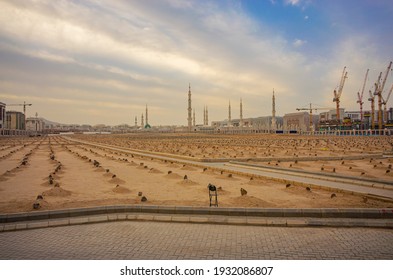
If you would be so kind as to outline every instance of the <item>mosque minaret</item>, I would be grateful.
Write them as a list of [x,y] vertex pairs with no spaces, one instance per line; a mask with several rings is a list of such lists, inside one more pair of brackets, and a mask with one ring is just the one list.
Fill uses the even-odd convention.
[[195,109],[193,109],[193,125],[195,128],[196,124],[195,113]]
[[187,121],[188,119],[188,130],[191,131],[192,129],[192,115],[191,98],[191,93],[190,84],[189,84],[188,101],[188,116]]
[[240,121],[239,126],[242,127],[243,127],[243,112],[242,103],[242,99],[240,99]]
[[148,122],[148,108],[146,103],[146,110],[145,117],[146,125],[150,124]]
[[231,105],[229,100],[228,115],[228,126],[232,126],[231,119]]
[[276,118],[275,113],[276,115],[275,104],[275,99],[274,90],[273,88],[272,104],[272,115],[271,126],[272,130],[276,130],[277,129],[276,122]]
[[206,105],[206,121],[205,125],[208,126],[209,125],[208,122],[208,108]]

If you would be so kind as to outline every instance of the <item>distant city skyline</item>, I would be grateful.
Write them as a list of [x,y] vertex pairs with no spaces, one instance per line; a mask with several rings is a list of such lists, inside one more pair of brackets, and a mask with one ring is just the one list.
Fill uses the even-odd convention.
[[[228,100],[232,100],[231,119],[240,118],[240,98],[243,102],[243,118],[272,115],[272,91],[274,87],[276,116],[282,116],[310,103],[325,107],[334,107],[333,92],[339,83],[343,67],[347,66],[348,76],[339,105],[349,111],[359,110],[356,94],[361,89],[366,70],[371,69],[365,90],[363,110],[369,110],[368,94],[380,72],[385,72],[389,62],[393,59],[391,28],[393,24],[393,1],[330,1],[296,0],[236,1],[159,0],[141,1],[26,1],[0,1],[0,102],[11,104],[27,102],[34,105],[26,108],[26,118],[38,115],[55,122],[70,124],[103,124],[112,125],[125,124],[134,125],[135,117],[140,118],[149,106],[148,122],[152,125],[188,125],[188,90],[191,83],[192,104],[197,124],[203,124],[205,107],[209,107],[209,121],[225,120],[228,116]],[[393,74],[389,73],[384,96],[393,84]],[[24,111],[22,107],[10,107],[6,110]],[[387,107],[393,107],[391,99]]]

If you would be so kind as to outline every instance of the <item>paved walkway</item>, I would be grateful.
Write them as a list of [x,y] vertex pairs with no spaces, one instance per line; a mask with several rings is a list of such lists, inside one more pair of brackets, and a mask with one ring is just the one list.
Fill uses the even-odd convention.
[[393,199],[393,189],[384,189],[359,185],[356,181],[348,182],[344,182],[338,178],[337,181],[326,180],[322,177],[309,177],[305,174],[299,173],[286,172],[284,171],[280,172],[276,172],[271,170],[267,168],[259,167],[261,168],[255,168],[251,167],[222,164],[222,167],[230,171],[234,171],[254,174],[273,178],[305,183],[306,184],[315,185],[337,189],[341,189],[350,192],[360,193],[366,195],[371,195]]
[[351,192],[359,193],[363,195],[369,195],[391,199],[393,199],[393,189],[391,188],[384,189],[380,188],[371,187],[372,183],[370,182],[368,187],[362,180],[348,180],[336,178],[334,182],[331,178],[327,181],[325,176],[314,176],[310,177],[310,175],[299,172],[291,172],[272,170],[272,169],[260,167],[261,168],[249,167],[230,164],[227,162],[200,162],[164,155],[160,155],[156,153],[145,153],[129,149],[92,143],[71,138],[67,138],[68,140],[100,147],[109,148],[121,152],[126,152],[148,157],[171,161],[176,161],[185,164],[197,165],[203,167],[210,167],[219,168],[231,172],[239,172],[252,175],[260,175],[266,177],[313,185],[315,185],[335,189],[339,189]]
[[393,260],[393,231],[386,229],[358,228],[292,228],[197,224],[169,223],[129,221],[92,224],[49,228],[0,233],[0,259],[384,259]]

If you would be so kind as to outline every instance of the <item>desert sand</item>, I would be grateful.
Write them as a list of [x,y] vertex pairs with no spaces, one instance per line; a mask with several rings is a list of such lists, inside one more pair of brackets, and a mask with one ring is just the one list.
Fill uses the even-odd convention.
[[[383,153],[392,151],[392,139],[387,137],[308,137],[292,136],[246,135],[239,136],[214,135],[144,134],[121,135],[74,135],[69,139],[59,136],[28,138],[0,138],[0,213],[9,213],[105,205],[136,204],[181,206],[210,206],[207,186],[210,182],[219,188],[218,197],[220,207],[297,208],[354,208],[393,207],[393,203],[370,199],[338,192],[334,193],[319,189],[308,190],[303,186],[289,185],[266,178],[253,178],[167,161],[118,152],[72,141],[72,137],[93,143],[108,144],[124,148],[169,154],[196,159],[211,159],[226,158],[232,160],[241,160],[254,161],[260,164],[322,172],[333,172],[358,176],[391,180],[392,159],[377,157]],[[317,158],[324,156],[339,157],[345,155],[371,155],[376,157],[367,159],[322,161]],[[315,157],[315,161],[292,161],[294,157]],[[257,161],[276,157],[288,157],[288,161]],[[247,190],[247,195],[241,195],[240,188]],[[141,201],[142,196],[148,200]]]

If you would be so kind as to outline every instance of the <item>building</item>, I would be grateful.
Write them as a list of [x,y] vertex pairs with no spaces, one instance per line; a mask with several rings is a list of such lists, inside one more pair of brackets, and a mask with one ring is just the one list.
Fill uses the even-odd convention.
[[[258,129],[263,130],[271,130],[272,128],[271,124],[272,122],[272,117],[270,116],[264,116],[266,117],[247,118],[226,120],[220,121],[212,121],[211,126],[216,128],[225,127],[241,127]],[[283,118],[281,117],[276,117],[276,128],[274,129],[282,129],[283,125]]]
[[286,131],[294,130],[299,131],[311,131],[310,122],[310,114],[307,112],[296,112],[298,113],[293,113],[285,114],[283,118],[283,129]]
[[9,111],[7,112],[6,113],[6,127],[7,129],[16,130],[24,130],[26,129],[25,124],[25,116],[23,113],[15,111]]
[[[337,114],[336,109],[333,109],[326,112],[323,112],[319,114],[319,121],[321,122],[332,121],[336,121],[337,119]],[[340,117],[340,121],[342,121],[345,115],[344,110],[344,108],[340,108],[339,111]]]
[[0,103],[0,129],[4,129],[5,128],[6,118],[6,110],[5,112],[6,104],[1,102]]
[[26,119],[26,130],[30,131],[43,132],[43,131],[45,128],[45,123],[43,119],[34,117],[30,117]]

